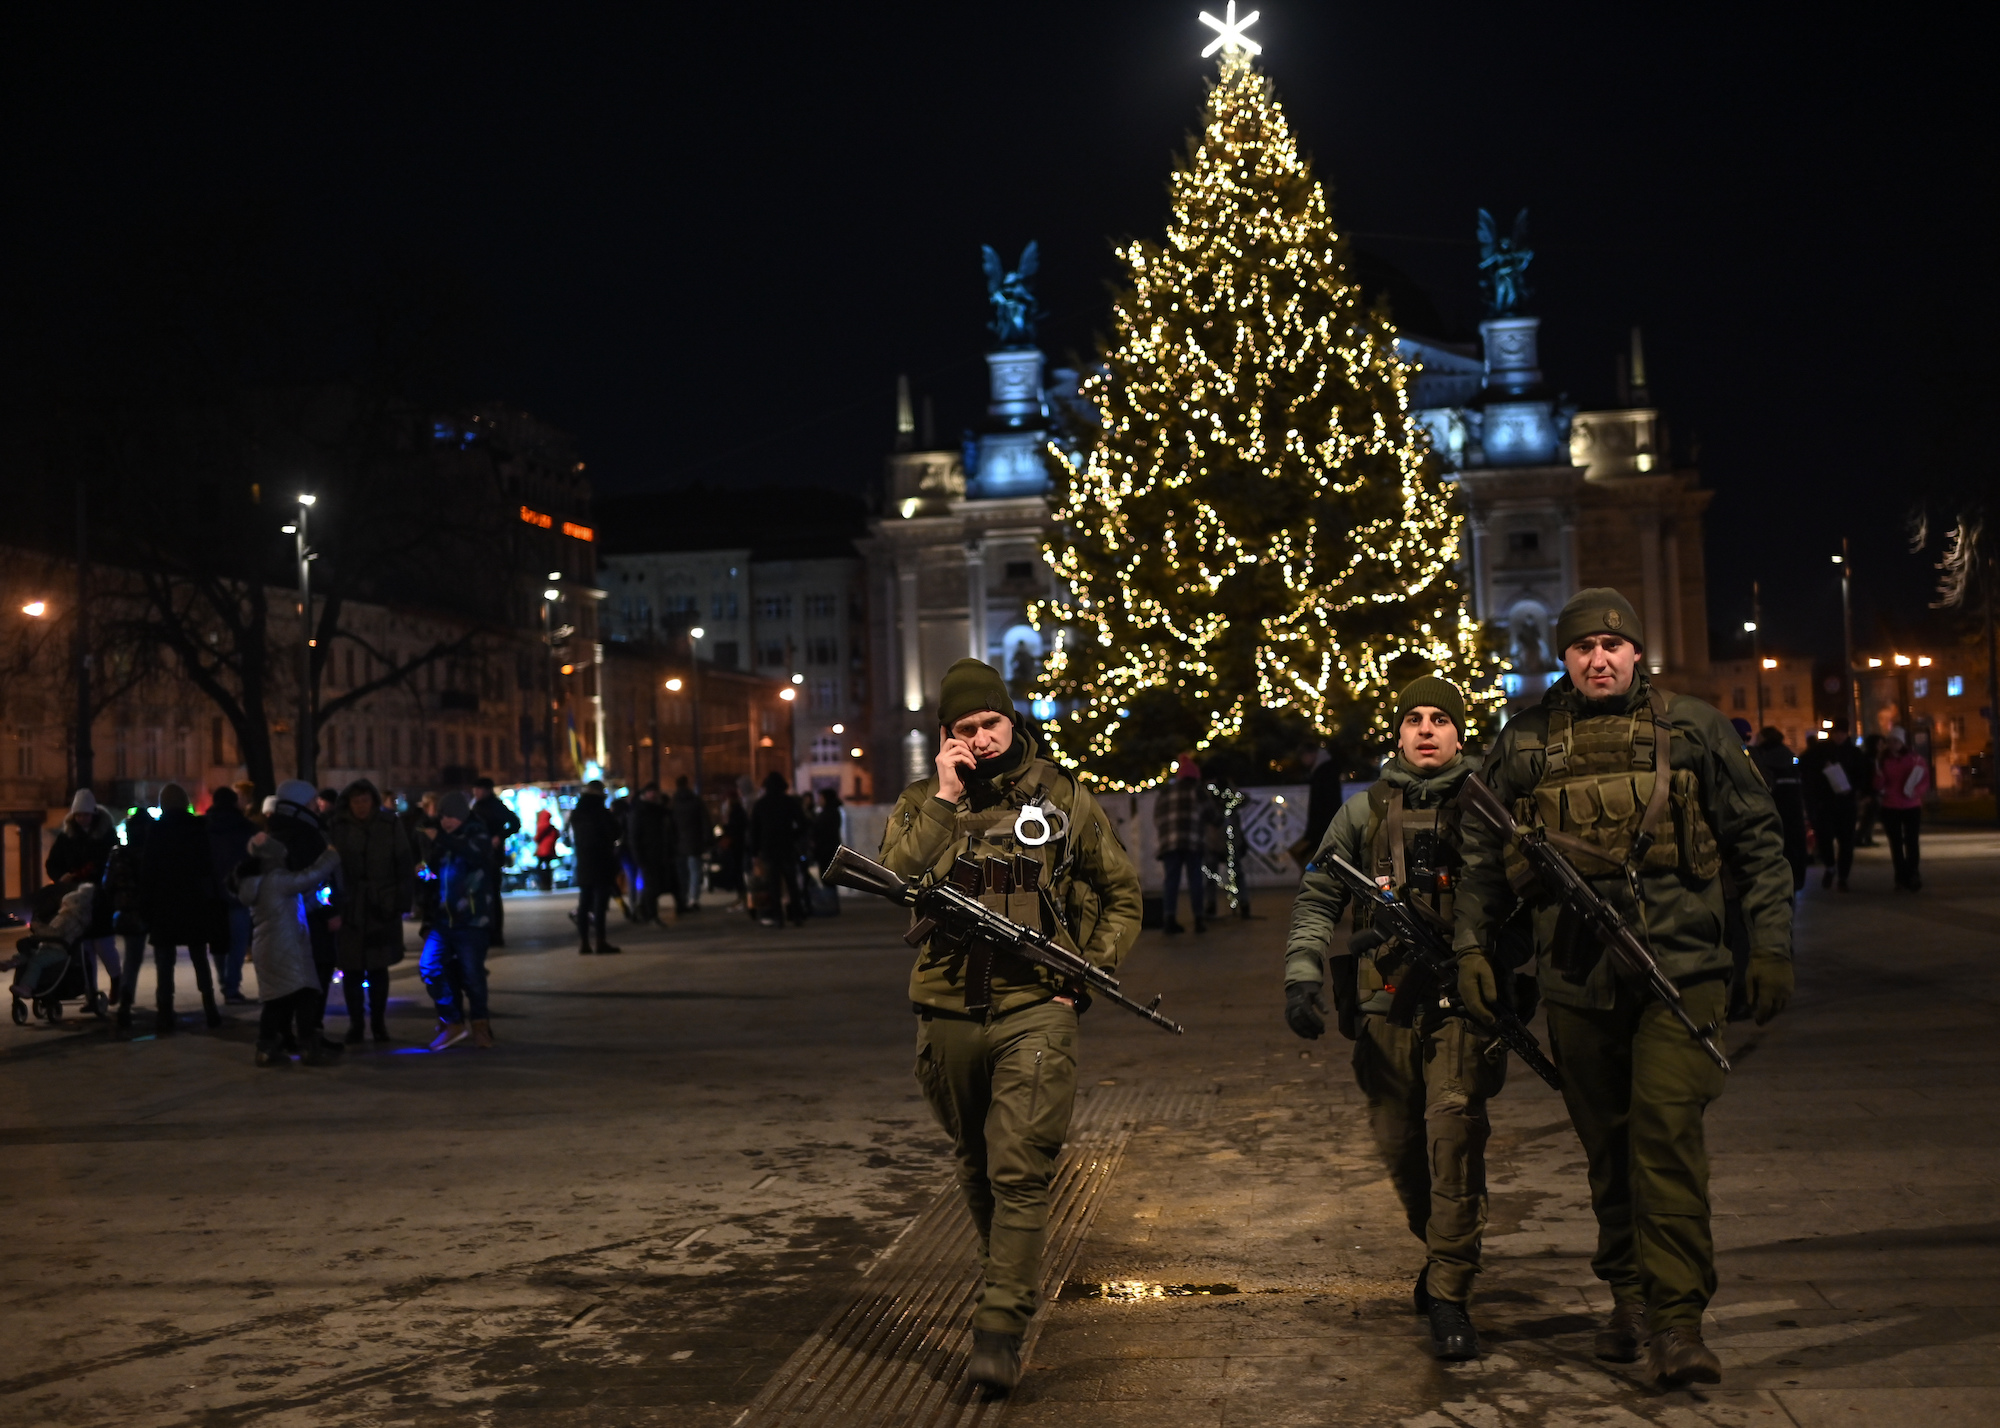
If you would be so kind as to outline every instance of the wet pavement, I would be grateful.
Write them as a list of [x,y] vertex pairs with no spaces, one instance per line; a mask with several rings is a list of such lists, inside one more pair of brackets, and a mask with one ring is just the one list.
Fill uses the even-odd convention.
[[[763,930],[713,908],[667,929],[622,929],[623,957],[578,958],[559,898],[509,900],[510,947],[493,955],[495,1050],[416,1053],[433,1026],[410,960],[396,970],[392,1048],[363,1048],[339,1069],[251,1067],[251,1007],[211,1034],[190,1015],[179,1038],[118,1043],[99,1028],[0,1029],[0,1210],[12,1231],[0,1372],[0,1424],[733,1424],[867,1281],[942,1188],[945,1156],[910,1080],[906,964],[893,911],[865,903],[801,931]],[[1931,836],[1923,895],[1892,895],[1881,853],[1864,853],[1852,895],[1802,895],[1799,999],[1771,1028],[1730,1031],[1737,1071],[1709,1118],[1722,1286],[1706,1331],[1727,1369],[1720,1390],[1659,1395],[1587,1351],[1604,1298],[1592,1277],[1580,1155],[1556,1095],[1516,1069],[1495,1108],[1492,1233],[1475,1312],[1489,1352],[1474,1365],[1436,1364],[1407,1297],[1421,1254],[1372,1155],[1341,1042],[1300,1043],[1276,1015],[1283,899],[1199,937],[1146,934],[1127,981],[1190,1026],[1179,1040],[1103,1008],[1087,1019],[1082,1074],[1093,1095],[1171,1089],[1205,1108],[1131,1123],[1015,1400],[984,1421],[1182,1424],[1389,1423],[1415,1425],[1980,1423],[2000,1421],[2000,1035],[2000,836]],[[823,1422],[910,1422],[883,1409]]]

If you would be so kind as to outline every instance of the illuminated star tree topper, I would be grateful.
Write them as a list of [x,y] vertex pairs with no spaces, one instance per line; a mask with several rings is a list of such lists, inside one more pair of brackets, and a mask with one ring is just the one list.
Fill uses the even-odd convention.
[[1270,85],[1232,5],[1222,21],[1204,13],[1221,64],[1200,125],[1170,180],[1171,213],[1164,242],[1134,241],[1118,253],[1126,271],[1101,372],[1085,386],[1102,419],[1093,445],[1059,461],[1058,535],[1045,552],[1070,600],[1038,602],[1030,616],[1053,645],[1038,692],[1066,710],[1047,727],[1053,749],[1100,787],[1135,788],[1159,782],[1186,748],[1221,754],[1243,774],[1265,774],[1309,741],[1329,740],[1353,758],[1385,733],[1395,690],[1417,674],[1438,671],[1460,683],[1482,715],[1498,705],[1497,673],[1481,654],[1455,570],[1462,556],[1459,504],[1409,407],[1410,366],[1397,356],[1389,314],[1367,304],[1347,265],[1346,247]]
[[1219,20],[1205,11],[1200,13],[1199,19],[1217,33],[1218,37],[1202,50],[1202,58],[1212,57],[1219,51],[1241,51],[1253,56],[1261,54],[1263,49],[1259,43],[1248,38],[1243,32],[1259,19],[1260,12],[1252,11],[1240,21],[1237,21],[1235,0],[1228,0],[1224,19]]

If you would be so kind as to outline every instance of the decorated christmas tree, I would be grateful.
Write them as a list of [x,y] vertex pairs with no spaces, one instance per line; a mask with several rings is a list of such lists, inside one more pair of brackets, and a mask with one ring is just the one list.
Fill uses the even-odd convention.
[[1323,738],[1358,754],[1362,740],[1386,732],[1387,700],[1414,675],[1435,670],[1461,683],[1484,714],[1498,707],[1497,668],[1485,661],[1454,570],[1462,549],[1459,504],[1408,405],[1412,367],[1397,357],[1389,315],[1367,305],[1346,264],[1345,246],[1272,89],[1242,38],[1225,44],[1202,124],[1170,181],[1172,215],[1164,245],[1139,240],[1119,251],[1130,284],[1117,300],[1105,369],[1085,389],[1102,416],[1098,438],[1059,469],[1061,535],[1046,555],[1075,599],[1042,603],[1032,613],[1040,629],[1056,633],[1040,691],[1066,707],[1047,729],[1056,751],[1104,787],[1135,788],[1164,779],[1178,750],[1233,750],[1240,765]]

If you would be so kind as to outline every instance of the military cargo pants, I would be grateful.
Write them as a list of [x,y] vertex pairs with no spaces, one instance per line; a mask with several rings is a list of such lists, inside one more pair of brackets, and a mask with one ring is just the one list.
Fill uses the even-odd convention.
[[[1646,1304],[1652,1328],[1697,1327],[1716,1287],[1703,1122],[1705,1107],[1723,1090],[1724,1074],[1666,1008],[1645,992],[1620,980],[1614,1006],[1606,1011],[1547,1004],[1550,1055],[1562,1072],[1566,1105],[1586,1154],[1591,1197],[1600,1232],[1592,1269],[1611,1288],[1616,1301]],[[1684,1007],[1697,1025],[1720,1023],[1726,1009],[1727,982],[1717,979],[1683,988]]]
[[936,1017],[919,1021],[915,1074],[936,1119],[954,1144],[958,1179],[979,1236],[984,1288],[972,1322],[973,1328],[1020,1335],[1037,1308],[1042,1251],[1054,1165],[1070,1124],[1076,1081],[1077,1014],[1072,1007],[1049,1001],[984,1023]]
[[1490,1131],[1485,1102],[1504,1086],[1505,1059],[1488,1054],[1491,1042],[1461,1017],[1446,1017],[1429,1030],[1393,1025],[1384,1015],[1364,1015],[1353,1055],[1357,1083],[1367,1098],[1372,1130],[1412,1230],[1429,1248],[1426,1289],[1435,1296],[1457,1302],[1469,1300],[1488,1210],[1483,1153]]

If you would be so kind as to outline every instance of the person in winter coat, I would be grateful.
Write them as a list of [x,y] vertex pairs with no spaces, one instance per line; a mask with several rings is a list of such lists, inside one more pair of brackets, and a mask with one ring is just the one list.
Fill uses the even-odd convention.
[[534,846],[537,863],[536,877],[540,889],[545,892],[552,890],[553,880],[553,864],[558,855],[560,835],[549,809],[543,808],[537,812],[534,839]]
[[1890,848],[1896,888],[1914,893],[1923,887],[1919,869],[1919,831],[1922,805],[1931,782],[1928,760],[1910,748],[1904,729],[1897,727],[1890,730],[1875,783],[1879,806],[1879,814]]
[[488,1010],[486,961],[493,895],[491,840],[483,826],[471,816],[469,799],[455,790],[440,799],[437,830],[428,836],[424,875],[433,892],[426,901],[425,938],[420,964],[422,979],[437,1008],[439,1027],[428,1049],[440,1052],[471,1037],[481,1049],[494,1045]]
[[1794,893],[1803,887],[1808,857],[1805,810],[1798,759],[1785,743],[1782,732],[1774,727],[1766,727],[1748,752],[1771,791],[1779,812],[1784,833],[1785,855],[1793,870]]
[[336,1064],[344,1048],[322,1035],[323,997],[308,924],[308,908],[316,901],[311,895],[333,877],[341,864],[338,852],[324,847],[304,868],[293,870],[286,867],[290,851],[284,842],[267,832],[255,835],[235,878],[238,898],[252,915],[251,961],[256,971],[262,1005],[254,1064],[273,1068],[290,1064],[283,1046],[288,1035],[295,1034],[305,1065]]
[[[218,884],[226,888],[229,879],[248,854],[248,842],[259,830],[242,812],[237,788],[226,785],[212,790],[210,808],[205,818]],[[231,1005],[248,1004],[241,990],[242,971],[248,952],[252,926],[251,912],[239,899],[225,896],[220,905],[223,914],[212,936],[224,1000]]]
[[609,902],[618,880],[620,829],[607,807],[603,782],[591,780],[571,813],[566,836],[575,854],[575,882],[579,892],[576,920],[580,936],[579,954],[615,954],[623,950],[609,944],[606,922]]
[[670,809],[656,783],[649,783],[629,806],[627,816],[627,846],[638,878],[636,917],[641,922],[657,922],[660,896],[672,887],[675,858],[675,829]]
[[[762,921],[764,926],[778,927],[786,917],[799,926],[805,921],[801,852],[811,835],[811,826],[797,800],[788,793],[786,777],[774,771],[764,779],[764,792],[750,813],[750,846],[753,857],[763,864],[768,901]],[[782,907],[777,902],[782,889]]]
[[677,911],[699,911],[704,874],[705,855],[712,840],[712,824],[708,808],[703,799],[691,789],[689,779],[682,775],[677,780],[670,807],[678,875],[674,882]]
[[140,902],[141,867],[144,849],[158,823],[144,807],[131,809],[124,821],[122,839],[112,850],[103,891],[111,904],[113,931],[122,944],[122,976],[116,992],[117,1007],[116,1024],[122,1031],[132,1026],[131,1008],[135,996],[137,979],[144,961],[146,925]]
[[185,789],[171,782],[160,791],[161,817],[140,858],[140,904],[150,935],[156,973],[156,1035],[165,1036],[176,1031],[174,1008],[175,948],[187,947],[209,1027],[221,1025],[209,960],[223,891],[216,877],[205,822],[192,812]]
[[377,1043],[389,1041],[386,1018],[390,966],[403,955],[402,917],[411,910],[414,895],[416,857],[402,824],[385,808],[373,783],[363,777],[348,785],[332,818],[328,840],[340,855],[340,926],[334,937],[348,1019],[346,1044],[362,1042],[364,1004],[374,1038]]
[[90,789],[77,790],[70,813],[61,825],[45,862],[45,872],[55,884],[95,884],[99,893],[91,899],[91,919],[80,940],[85,957],[103,967],[111,996],[121,984],[121,968],[114,935],[112,898],[103,892],[113,851],[117,846],[116,831],[108,812],[98,806]]
[[1184,930],[1176,917],[1181,879],[1187,877],[1192,920],[1196,931],[1205,933],[1207,901],[1203,872],[1209,828],[1221,826],[1221,811],[1200,781],[1200,770],[1192,756],[1184,755],[1178,761],[1175,778],[1157,794],[1153,812],[1158,856],[1163,866],[1164,890],[1164,933],[1177,934]]
[[[845,824],[844,807],[836,789],[829,788],[820,790],[820,805],[811,817],[811,836],[812,858],[817,872],[821,877],[844,840]],[[836,914],[840,911],[838,891],[828,888],[824,906],[829,913]]]
[[1837,721],[1827,738],[1813,741],[1800,756],[1800,774],[1803,799],[1823,869],[1821,886],[1846,892],[1853,861],[1859,801],[1862,790],[1872,787],[1873,769],[1864,769],[1860,750],[1852,741],[1845,721]]
[[718,853],[718,887],[736,894],[729,911],[743,911],[748,905],[748,891],[745,878],[748,842],[750,835],[750,817],[744,789],[731,790],[724,808],[721,823],[722,831]]
[[496,795],[494,779],[482,776],[474,781],[474,797],[470,812],[487,830],[494,847],[491,947],[504,946],[504,924],[503,873],[508,864],[510,840],[520,833],[523,827],[521,820],[507,804]]
[[[288,780],[281,784],[271,804],[267,830],[287,847],[287,870],[302,871],[314,861],[326,846],[325,827],[318,810],[323,797],[304,780]],[[330,989],[337,964],[336,939],[340,921],[331,896],[310,898],[305,905],[312,951],[323,994]]]

